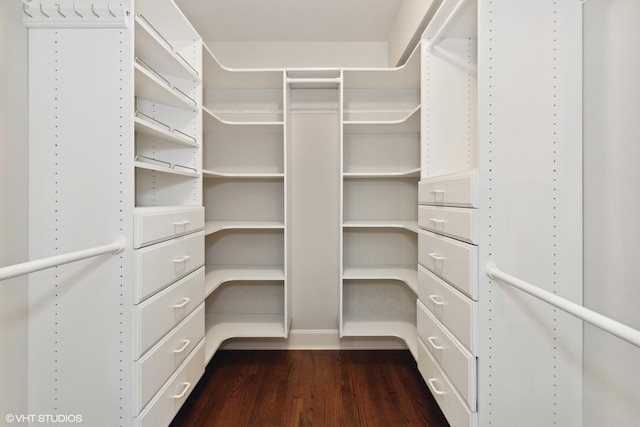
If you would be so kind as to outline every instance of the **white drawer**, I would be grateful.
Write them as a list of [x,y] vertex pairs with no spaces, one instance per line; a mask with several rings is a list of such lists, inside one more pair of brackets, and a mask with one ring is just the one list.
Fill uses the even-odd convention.
[[194,206],[170,206],[168,207],[143,207],[134,209],[134,248],[139,248],[154,243],[203,229],[205,220],[204,211],[204,207]]
[[135,359],[139,358],[144,352],[197,307],[204,300],[205,278],[205,269],[202,267],[135,307],[136,342]]
[[477,286],[477,247],[457,240],[435,234],[421,229],[418,238],[418,259],[420,264],[459,289],[474,300],[477,300],[478,291]]
[[477,221],[478,213],[476,209],[447,207],[424,205],[420,205],[418,209],[418,222],[420,227],[431,231],[467,241],[473,243],[478,241],[478,232]]
[[134,410],[136,414],[140,411],[186,358],[204,336],[204,303],[185,319],[137,362],[134,369],[137,388]]
[[423,267],[418,265],[418,298],[441,323],[474,355],[478,355],[478,333],[477,329],[478,319],[477,303],[466,296]]
[[434,397],[451,426],[456,427],[477,427],[477,412],[472,412],[455,389],[425,345],[419,337],[418,340],[418,368]]
[[462,173],[438,176],[421,180],[418,187],[418,198],[420,204],[431,204],[447,206],[478,207],[477,184],[477,173],[473,171]]
[[199,342],[197,346],[179,368],[142,412],[139,416],[135,418],[134,425],[137,427],[157,427],[168,426],[195,386],[204,373],[205,364],[204,347],[204,339]]
[[417,327],[418,335],[423,341],[427,348],[437,361],[472,411],[476,411],[477,387],[477,359],[449,333],[435,318],[419,300],[417,306]]
[[204,264],[204,232],[199,232],[140,249],[134,250],[134,267],[135,271],[134,304],[138,303],[156,291],[177,280]]

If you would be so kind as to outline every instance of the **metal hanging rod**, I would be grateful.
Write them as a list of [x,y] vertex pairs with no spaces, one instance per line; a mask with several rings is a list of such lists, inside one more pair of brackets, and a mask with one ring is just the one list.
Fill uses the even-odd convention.
[[640,348],[640,331],[637,330],[561,297],[508,274],[502,271],[492,263],[487,263],[485,270],[487,275],[491,278],[499,280],[523,291],[574,316],[595,326]]
[[5,280],[10,278],[32,273],[45,269],[74,262],[93,257],[113,252],[118,253],[126,248],[126,238],[120,237],[112,243],[87,249],[27,262],[0,268],[0,280]]

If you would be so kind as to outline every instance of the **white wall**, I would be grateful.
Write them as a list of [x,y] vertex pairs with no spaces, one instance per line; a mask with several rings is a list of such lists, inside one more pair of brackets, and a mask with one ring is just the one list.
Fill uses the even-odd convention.
[[[584,7],[584,94],[584,208],[584,285],[584,300],[586,306],[640,330],[640,317],[638,306],[640,299],[640,280],[638,274],[640,231],[639,213],[640,209],[640,54],[640,3],[636,0],[589,1]],[[600,427],[605,426],[626,427],[637,426],[640,418],[640,350],[591,326],[584,326],[584,427]]]
[[[26,261],[28,253],[28,166],[27,91],[27,31],[21,21],[21,3],[17,1],[1,1],[0,6],[0,99],[0,267]],[[5,414],[26,414],[27,406],[27,280],[23,277],[0,282],[0,419],[4,420]]]
[[441,3],[441,0],[404,0],[397,15],[388,38],[388,49],[389,65],[394,66],[402,64],[409,56],[427,24]]
[[222,42],[208,41],[207,44],[223,66],[234,68],[314,68],[387,67],[387,43],[381,42]]

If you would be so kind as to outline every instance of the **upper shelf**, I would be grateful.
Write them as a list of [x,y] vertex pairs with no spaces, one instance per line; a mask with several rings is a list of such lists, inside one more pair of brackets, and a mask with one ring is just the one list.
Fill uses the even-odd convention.
[[139,112],[134,119],[136,133],[148,135],[157,138],[174,142],[180,144],[196,147],[198,146],[197,140],[191,136],[172,128],[164,123],[161,127],[158,121],[151,118],[146,118]]
[[140,57],[154,69],[163,74],[191,80],[200,81],[200,73],[180,54],[175,51],[170,43],[156,30],[154,26],[141,15],[135,16],[135,48],[136,56]]
[[354,89],[411,89],[420,87],[420,49],[414,49],[412,54],[404,65],[394,68],[375,68],[353,69],[344,69],[343,74],[343,84],[345,90]]
[[233,69],[225,67],[221,64],[209,49],[205,46],[203,57],[204,81],[204,90],[215,89],[283,89],[284,85],[284,69]]
[[194,111],[198,110],[197,102],[171,86],[171,84],[160,76],[144,67],[138,63],[134,63],[135,73],[135,92],[136,96],[145,99],[163,104]]

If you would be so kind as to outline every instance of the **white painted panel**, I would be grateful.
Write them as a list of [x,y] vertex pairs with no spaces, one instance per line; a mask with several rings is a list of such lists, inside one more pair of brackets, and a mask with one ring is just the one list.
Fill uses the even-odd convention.
[[291,94],[292,109],[334,108],[334,113],[291,113],[287,119],[290,123],[291,129],[287,154],[290,158],[289,183],[291,194],[289,201],[290,232],[289,261],[291,266],[289,279],[294,290],[292,294],[292,329],[338,329],[339,261],[339,180],[340,176],[339,141],[338,92],[334,90],[316,90],[294,89]]
[[[0,91],[3,95],[0,100],[0,231],[3,240],[0,246],[0,267],[23,262],[28,259],[28,113],[27,96],[28,86],[27,31],[19,18],[22,4],[18,2],[1,2],[0,7],[0,25],[3,34],[0,38]],[[0,414],[27,413],[27,357],[28,345],[27,324],[28,306],[27,277],[20,277],[0,282],[0,333],[1,350],[0,354],[0,393],[3,397],[0,402]]]
[[[584,6],[584,175],[584,287],[584,301],[586,306],[637,329],[640,325],[637,302],[640,298],[637,269],[639,251],[640,229],[637,212],[640,207],[640,170],[637,165],[640,154],[640,122],[637,115],[640,110],[640,30],[638,23],[640,3],[632,0],[616,0],[603,2],[591,1]],[[606,426],[634,427],[640,418],[640,372],[637,368],[640,349],[586,324],[584,340],[584,427]]]

